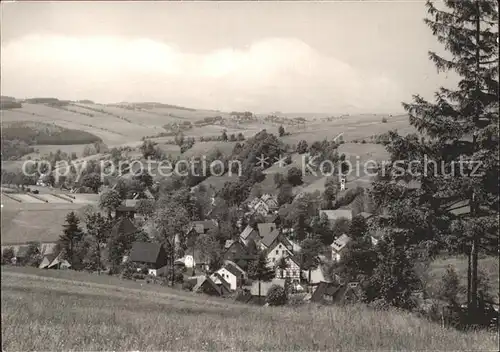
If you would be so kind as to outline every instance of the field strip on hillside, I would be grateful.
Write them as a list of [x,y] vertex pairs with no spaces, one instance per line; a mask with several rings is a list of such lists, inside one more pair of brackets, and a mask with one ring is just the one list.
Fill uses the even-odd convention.
[[[37,113],[33,116],[36,116],[48,119],[56,122],[51,122],[56,124],[58,120],[59,121],[62,121],[79,126],[80,126],[101,130],[105,132],[112,133],[122,136],[126,136],[124,134],[104,128],[101,128],[101,127],[83,123],[79,123],[75,121],[62,118],[58,117],[55,118]],[[32,115],[28,112],[20,111],[17,112],[22,112],[27,114],[28,115]],[[46,121],[45,124],[50,124],[52,123]],[[69,127],[67,127],[61,126],[61,127],[69,129]],[[73,128],[76,129],[78,128]]]
[[[187,293],[180,294],[182,291],[178,293],[172,292],[163,292],[157,289],[170,289],[157,286],[154,284],[145,284],[144,289],[123,287],[113,284],[106,284],[82,281],[42,276],[24,273],[16,273],[2,270],[2,286],[4,286],[4,279],[6,278],[19,279],[20,284],[16,284],[28,288],[33,286],[33,282],[37,281],[49,283],[57,283],[61,284],[88,288],[106,290],[105,292],[118,292],[135,294],[139,295],[137,298],[143,297],[145,295],[152,295],[167,299],[174,299],[179,302],[185,302],[201,304],[205,304],[208,302],[200,302],[203,301],[208,301],[211,305],[223,307],[227,307],[229,305],[240,307],[242,306],[239,304],[232,304],[226,301],[222,302],[215,299],[203,299],[209,296],[201,296],[197,297],[193,294],[193,298]],[[153,287],[157,290],[149,290],[147,289]],[[52,287],[48,287],[48,289],[55,289]]]

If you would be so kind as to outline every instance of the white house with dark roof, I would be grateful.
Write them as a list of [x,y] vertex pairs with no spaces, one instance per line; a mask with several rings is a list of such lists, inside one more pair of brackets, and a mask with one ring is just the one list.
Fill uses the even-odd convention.
[[267,248],[266,252],[267,252],[268,265],[273,266],[283,257],[288,257],[293,255],[293,249],[291,245],[288,241],[284,236],[280,236],[278,235],[271,246]]
[[348,244],[351,242],[351,238],[345,234],[342,234],[339,238],[335,239],[331,245],[332,255],[332,260],[335,261],[341,261],[342,255],[345,250],[346,249]]
[[[229,284],[231,290],[233,291],[242,286],[243,280],[247,278],[247,275],[245,271],[232,261],[225,261],[225,265],[215,272],[219,275]],[[212,279],[217,283],[217,278],[213,275]]]
[[134,242],[130,253],[129,260],[134,263],[146,265],[148,269],[148,274],[155,276],[162,274],[166,274],[167,270],[168,258],[167,254],[163,246],[159,244],[155,243],[139,242]]

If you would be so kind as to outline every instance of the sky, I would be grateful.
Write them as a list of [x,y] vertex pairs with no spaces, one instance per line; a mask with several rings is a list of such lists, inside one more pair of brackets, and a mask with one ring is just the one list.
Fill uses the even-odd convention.
[[1,94],[18,98],[35,97],[54,97],[72,100],[89,99],[103,103],[154,101],[196,108],[261,112],[375,113],[402,112],[401,101],[409,102],[415,93],[431,99],[436,88],[446,84],[452,79],[438,73],[428,58],[428,50],[442,52],[442,48],[423,21],[426,13],[424,1],[340,2],[66,2],[1,3]]

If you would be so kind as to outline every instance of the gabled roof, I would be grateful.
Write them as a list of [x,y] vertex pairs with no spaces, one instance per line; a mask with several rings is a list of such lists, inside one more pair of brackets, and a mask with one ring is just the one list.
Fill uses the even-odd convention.
[[273,223],[258,223],[257,226],[259,234],[260,237],[263,238],[267,236],[269,234],[274,230],[277,229],[277,225]]
[[55,267],[60,264],[65,266],[67,267],[71,267],[71,265],[67,260],[62,258],[63,252],[60,252],[55,258],[49,265],[48,267],[49,269]]
[[289,255],[284,257],[284,258],[288,263],[289,261],[294,262],[300,269],[300,257],[297,255]]
[[241,232],[240,237],[242,240],[246,240],[253,231],[255,231],[255,229],[249,225],[247,225],[245,229]]
[[230,248],[233,244],[238,243],[237,241],[233,240],[226,240],[224,247],[225,250],[226,248],[226,250]]
[[339,285],[334,283],[328,282],[320,282],[312,295],[310,300],[313,302],[322,302],[325,295],[329,296],[334,297],[342,287],[342,286]]
[[276,240],[279,237],[280,233],[278,229],[274,229],[273,231],[269,233],[263,238],[261,242],[264,246],[269,248]]
[[205,257],[201,250],[197,249],[195,249],[193,253],[193,247],[188,247],[184,252],[184,257],[180,258],[181,260],[185,261],[187,255],[188,256],[194,256],[193,258],[196,264],[204,264],[209,261],[205,258]]
[[115,223],[111,230],[111,236],[125,235],[129,235],[137,233],[139,231],[129,218],[123,217],[122,217]]
[[57,256],[57,254],[53,253],[51,254],[45,255],[42,261],[39,266],[39,268],[44,269],[44,268],[48,268],[50,265],[54,260]]
[[266,208],[268,209],[266,210],[269,210],[269,206],[266,202],[261,199],[258,199],[256,203],[252,206],[252,209],[255,210],[262,206]]
[[235,263],[231,261],[225,261],[225,265],[222,267],[237,277],[241,277],[241,275],[245,275],[246,274],[244,270]]
[[449,206],[447,210],[451,212],[453,215],[457,216],[470,213],[470,209],[469,200],[460,200],[462,201],[455,202],[451,205]]
[[352,210],[348,209],[338,209],[334,210],[321,210],[319,211],[319,215],[325,214],[331,222],[332,221],[336,220],[340,218],[345,218],[349,220],[353,219],[352,218]]
[[270,223],[274,223],[278,220],[279,216],[277,213],[273,213],[275,214],[267,215],[265,218],[266,222]]
[[132,249],[130,253],[130,260],[133,262],[156,263],[161,250],[161,245],[157,243],[137,242],[133,242]]
[[276,207],[278,204],[277,197],[273,195],[268,194],[264,194],[261,198],[261,200],[267,204],[269,207],[272,203],[272,207]]
[[197,284],[193,287],[193,292],[198,292],[203,286],[207,285],[212,288],[213,288],[215,292],[216,292],[220,295],[222,294],[221,290],[213,280],[206,276],[201,280],[199,280]]
[[[311,271],[311,280],[309,284],[314,285],[318,284],[322,282],[331,282],[328,278],[327,279],[323,270],[323,266],[319,265],[318,267],[312,270]],[[309,273],[307,270],[303,270],[303,274],[304,274],[306,278],[309,278]]]
[[331,245],[332,249],[338,252],[339,251],[346,247],[347,245],[351,240],[351,238],[345,234],[344,234],[339,237],[340,238],[335,239]]
[[291,252],[293,251],[293,247],[292,245],[287,238],[279,234],[278,235],[275,239],[271,244],[271,246],[266,246],[268,247],[267,250],[268,253],[275,249],[279,244],[281,244],[286,247],[285,248]]
[[214,283],[218,285],[219,284],[224,287],[226,291],[230,292],[231,291],[231,287],[230,285],[219,273],[215,272],[212,276],[214,277],[210,278],[214,281]]

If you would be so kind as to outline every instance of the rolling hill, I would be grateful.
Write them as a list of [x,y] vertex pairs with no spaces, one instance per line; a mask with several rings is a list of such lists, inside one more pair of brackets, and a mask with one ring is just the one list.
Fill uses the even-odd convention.
[[497,350],[498,338],[495,333],[481,332],[462,332],[442,327],[407,313],[394,311],[380,312],[361,306],[342,306],[322,307],[312,304],[295,307],[260,307],[237,304],[231,300],[215,298],[156,285],[121,280],[107,275],[94,275],[81,272],[2,267],[2,348],[7,351],[38,350],[180,350],[243,351],[295,350],[340,351],[451,351],[474,350],[480,351]]

